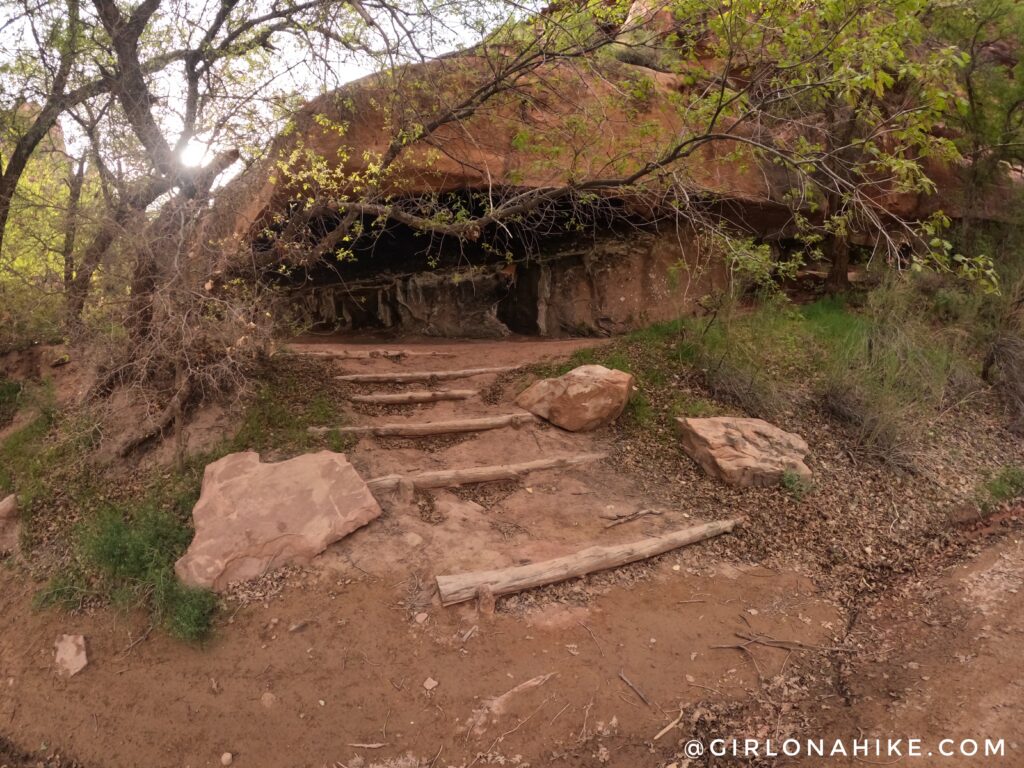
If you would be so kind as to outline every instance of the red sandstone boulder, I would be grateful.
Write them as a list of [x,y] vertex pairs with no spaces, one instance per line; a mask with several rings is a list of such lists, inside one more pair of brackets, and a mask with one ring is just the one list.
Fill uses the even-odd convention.
[[517,397],[516,404],[564,429],[575,432],[592,430],[609,424],[621,415],[630,397],[633,379],[630,374],[596,365],[586,365],[577,368],[558,378],[539,380]]
[[798,435],[783,430],[761,419],[729,417],[712,418],[678,418],[683,450],[709,474],[731,485],[768,487],[778,485],[786,472],[791,472],[803,479],[809,479],[812,471],[802,462],[808,450],[807,443]]
[[222,591],[234,582],[250,579],[288,563],[307,563],[331,544],[380,516],[381,508],[344,454],[323,451],[276,463],[261,463],[257,452],[234,453],[206,466],[200,498],[192,513],[196,532],[193,542],[174,567],[179,578],[187,584]]

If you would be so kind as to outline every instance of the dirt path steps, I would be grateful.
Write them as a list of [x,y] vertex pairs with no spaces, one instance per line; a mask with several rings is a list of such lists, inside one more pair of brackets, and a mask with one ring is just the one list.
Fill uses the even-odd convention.
[[[351,457],[389,511],[389,520],[334,548],[323,560],[364,551],[399,568],[411,565],[431,574],[495,568],[565,554],[594,543],[613,544],[678,527],[687,521],[678,514],[608,533],[598,514],[610,512],[626,514],[651,506],[628,477],[612,471],[605,460],[608,435],[569,433],[550,426],[511,403],[527,382],[530,366],[564,356],[580,343],[533,341],[519,344],[459,343],[388,348],[388,354],[365,354],[355,345],[293,346],[293,354],[310,353],[335,360],[339,385],[349,387],[353,405],[350,423],[337,430],[360,437]],[[415,387],[423,381],[465,380],[479,394],[458,399],[424,396]],[[385,414],[360,412],[363,397],[379,400],[387,395]],[[393,389],[385,394],[376,390],[383,382]],[[315,431],[338,429],[324,424]]]
[[[386,512],[379,519],[329,548],[311,569],[270,575],[240,591],[206,646],[190,647],[156,632],[139,644],[149,618],[106,610],[74,617],[31,608],[35,586],[26,572],[0,567],[0,731],[24,749],[61,749],[96,768],[214,766],[229,751],[235,766],[434,768],[500,765],[577,768],[662,768],[678,761],[689,723],[654,739],[686,707],[711,701],[726,707],[751,702],[765,682],[794,675],[793,650],[763,646],[736,650],[740,632],[816,646],[831,646],[844,617],[803,575],[718,560],[699,545],[591,577],[510,596],[495,614],[470,602],[443,609],[433,587],[435,575],[503,568],[560,557],[590,545],[615,546],[701,522],[684,505],[655,505],[638,478],[604,457],[614,448],[609,432],[568,433],[531,418],[497,423],[516,412],[511,404],[529,365],[561,359],[594,340],[324,345],[305,340],[288,352],[328,358],[343,380],[325,379],[323,387],[344,387],[351,403],[349,425],[359,430],[350,458],[364,478],[377,479]],[[68,682],[52,673],[53,637],[71,630],[89,637],[91,666]],[[394,378],[403,372],[427,374],[427,381],[469,369],[477,371],[444,388]],[[451,422],[492,424],[494,428],[444,434],[422,434]],[[472,483],[440,488],[466,470]],[[486,705],[500,699],[500,713]]]

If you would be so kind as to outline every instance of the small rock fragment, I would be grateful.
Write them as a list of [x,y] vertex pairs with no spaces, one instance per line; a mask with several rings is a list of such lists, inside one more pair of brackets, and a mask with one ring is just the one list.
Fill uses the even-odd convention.
[[222,754],[220,762],[224,766],[228,766],[232,765],[233,761],[233,756],[231,752],[226,752]]
[[55,643],[56,654],[55,661],[58,673],[69,678],[81,672],[88,665],[88,659],[85,638],[81,635],[70,635],[66,634],[59,636]]
[[279,700],[276,695],[269,691],[262,694],[260,701],[262,706],[269,709],[275,706]]
[[431,691],[439,685],[438,681],[437,681],[430,677],[428,677],[423,683],[424,690]]
[[428,613],[422,612],[416,615],[414,620],[418,624],[423,624],[428,618]]

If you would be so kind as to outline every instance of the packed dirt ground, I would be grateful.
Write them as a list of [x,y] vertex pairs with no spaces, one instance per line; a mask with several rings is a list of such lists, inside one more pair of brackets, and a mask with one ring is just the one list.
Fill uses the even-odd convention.
[[[419,439],[362,437],[348,455],[365,478],[392,472],[525,461],[549,455],[598,451],[609,456],[598,463],[532,474],[520,480],[417,495],[411,502],[388,501],[383,517],[333,546],[308,567],[286,569],[236,587],[225,597],[211,640],[192,646],[150,629],[149,616],[99,607],[70,614],[32,607],[42,577],[14,558],[0,565],[0,766],[214,766],[271,766],[427,768],[485,766],[666,766],[887,764],[1016,766],[1024,763],[1024,729],[1019,718],[1024,628],[1022,510],[1009,504],[983,520],[964,503],[986,472],[1024,459],[1021,442],[1003,427],[996,403],[983,400],[969,411],[949,410],[925,427],[931,437],[913,472],[895,472],[851,455],[842,433],[808,404],[794,406],[778,423],[808,439],[815,483],[807,494],[778,489],[730,489],[704,475],[664,434],[645,435],[624,426],[575,435],[541,424],[453,437]],[[437,419],[505,413],[536,365],[552,366],[593,341],[403,342],[400,347],[449,352],[453,357],[345,360],[290,358],[311,393],[329,387],[339,399],[368,387],[331,382],[332,373],[510,365],[520,370],[470,380],[480,398],[407,407],[351,406],[353,423]],[[535,561],[599,543],[621,543],[699,522],[738,515],[746,522],[732,534],[615,570],[499,599],[493,615],[472,603],[443,609],[433,589],[435,575]],[[712,739],[787,739],[921,739],[922,757],[716,757],[706,751]],[[68,681],[53,672],[53,640],[64,632],[88,637],[90,665]],[[942,739],[1002,740],[1003,755],[942,757]],[[662,512],[608,528],[609,517],[647,508]],[[691,739],[702,740],[704,754],[688,751]]]

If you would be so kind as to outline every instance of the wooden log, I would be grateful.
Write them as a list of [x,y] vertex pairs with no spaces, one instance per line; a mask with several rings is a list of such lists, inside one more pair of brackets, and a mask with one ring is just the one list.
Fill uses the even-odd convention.
[[323,357],[329,357],[337,359],[400,359],[408,357],[449,358],[457,356],[452,352],[398,349],[377,349],[363,350],[320,348],[293,346],[284,347],[284,353],[290,354]]
[[344,434],[369,434],[381,436],[398,436],[415,437],[483,431],[532,422],[538,420],[532,413],[517,413],[457,420],[411,423],[397,423],[362,426],[320,427],[308,427],[310,434],[322,434],[333,432]]
[[447,606],[473,599],[481,586],[489,587],[494,595],[503,595],[558,582],[652,557],[680,547],[730,532],[742,521],[739,517],[690,527],[663,535],[617,546],[594,546],[567,556],[532,564],[501,569],[437,576],[436,580],[442,604]]
[[498,374],[515,370],[515,367],[483,367],[457,370],[378,373],[348,374],[334,377],[340,381],[359,383],[398,383],[456,379],[488,374]]
[[398,393],[375,393],[367,395],[354,395],[349,398],[353,403],[378,404],[410,404],[462,400],[471,398],[478,394],[478,390],[443,390],[433,391],[421,390]]
[[554,457],[516,464],[496,465],[468,468],[429,471],[408,475],[389,475],[369,480],[367,484],[372,492],[382,492],[398,490],[402,485],[416,489],[427,489],[445,487],[454,487],[468,484],[515,479],[531,472],[575,466],[600,460],[607,456],[602,453],[591,453]]

